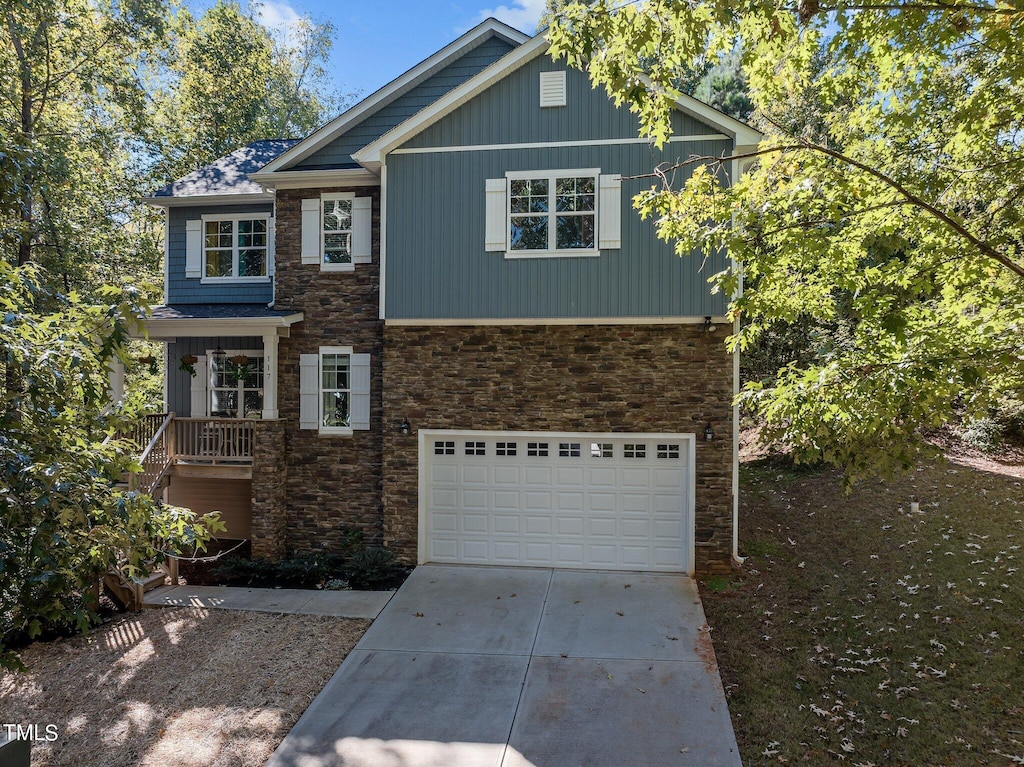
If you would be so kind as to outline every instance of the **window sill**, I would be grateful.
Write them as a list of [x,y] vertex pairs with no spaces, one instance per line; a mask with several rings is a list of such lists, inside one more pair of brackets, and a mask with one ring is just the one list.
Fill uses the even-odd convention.
[[341,263],[339,264],[335,263],[329,264],[325,263],[321,263],[320,268],[322,272],[355,272],[355,263]]
[[596,257],[600,256],[600,250],[580,250],[561,250],[539,251],[506,251],[504,255],[506,259],[524,259],[547,258],[567,258]]
[[324,437],[345,436],[353,436],[354,432],[353,428],[329,427],[321,427],[318,431],[319,435]]

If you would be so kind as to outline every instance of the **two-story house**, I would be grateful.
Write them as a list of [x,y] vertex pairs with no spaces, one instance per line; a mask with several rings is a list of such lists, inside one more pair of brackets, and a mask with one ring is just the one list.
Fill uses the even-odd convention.
[[167,493],[170,502],[225,513],[231,537],[252,539],[254,554],[274,556],[297,550],[331,550],[353,526],[406,561],[691,572],[728,568],[735,550],[737,487],[736,358],[724,349],[726,298],[711,293],[708,281],[725,260],[678,257],[631,208],[631,197],[653,181],[643,178],[656,165],[696,155],[721,155],[760,139],[754,130],[689,97],[678,102],[672,139],[661,150],[637,136],[635,117],[591,87],[586,75],[549,59],[546,41],[488,19],[302,141],[258,141],[156,192],[148,201],[167,208],[166,305],[154,309],[149,335],[166,342],[166,406],[174,414],[176,464]]

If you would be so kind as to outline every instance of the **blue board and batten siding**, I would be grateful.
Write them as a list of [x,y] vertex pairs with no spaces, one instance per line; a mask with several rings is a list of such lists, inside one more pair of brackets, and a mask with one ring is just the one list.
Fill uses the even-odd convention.
[[165,299],[166,304],[231,303],[267,304],[272,300],[273,292],[270,279],[253,282],[227,282],[203,284],[200,278],[186,278],[186,220],[200,219],[205,215],[217,215],[234,216],[249,213],[273,213],[273,202],[240,206],[206,206],[168,207],[167,237],[168,281]]
[[[545,56],[531,62],[418,135],[387,158],[387,218],[386,315],[388,319],[513,319],[520,318],[687,317],[722,316],[726,308],[725,296],[710,293],[709,278],[726,267],[725,257],[677,256],[671,244],[657,240],[652,221],[642,221],[630,205],[632,196],[655,183],[647,174],[660,163],[674,163],[694,155],[719,156],[732,150],[732,140],[686,114],[675,115],[676,136],[704,136],[708,139],[669,143],[660,151],[648,143],[637,143],[636,117],[613,106],[603,91],[593,91],[583,73],[567,73],[568,107],[539,108],[539,72],[559,68]],[[602,250],[599,257],[570,257],[506,259],[504,253],[485,251],[485,183],[488,178],[503,178],[507,171],[519,171],[599,168],[602,174],[622,174],[621,248]],[[623,143],[550,147],[474,149],[470,146],[610,140]],[[681,168],[674,176],[679,185],[689,173]]]
[[295,165],[294,169],[320,169],[355,166],[350,154],[378,138],[512,50],[514,46],[503,38],[492,36],[410,90],[357,124],[341,136]]
[[180,417],[191,417],[191,402],[192,376],[179,368],[181,358],[186,355],[202,356],[217,348],[234,351],[261,351],[263,347],[262,337],[181,337],[167,344],[168,365],[166,373],[167,383],[167,409]]

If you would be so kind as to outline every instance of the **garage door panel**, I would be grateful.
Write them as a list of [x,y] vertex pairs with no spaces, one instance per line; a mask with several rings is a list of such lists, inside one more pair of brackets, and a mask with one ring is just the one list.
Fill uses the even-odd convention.
[[461,469],[461,480],[464,485],[477,485],[488,486],[490,483],[490,473],[487,465],[462,464]]
[[493,483],[496,485],[508,485],[518,487],[521,481],[520,474],[520,470],[518,466],[495,466],[493,472]]
[[531,566],[688,571],[692,536],[687,438],[638,439],[628,436],[552,435],[538,438],[469,432],[428,441],[421,467],[425,478],[424,561]]
[[454,513],[446,513],[438,512],[433,515],[431,522],[432,531],[436,533],[453,533],[458,531],[459,516]]
[[494,490],[491,495],[492,499],[492,507],[496,509],[512,509],[519,510],[522,504],[521,495],[518,490]]
[[527,535],[551,536],[553,528],[553,519],[549,516],[526,515],[525,520],[525,531]]
[[524,485],[528,487],[548,487],[552,485],[553,473],[553,469],[550,467],[526,466],[524,472]]
[[582,487],[584,484],[584,473],[582,467],[571,467],[559,466],[556,470],[555,485],[561,487]]
[[521,521],[518,515],[495,514],[493,517],[494,525],[493,532],[496,534],[515,534],[517,535],[521,533]]
[[486,513],[464,513],[461,518],[462,522],[461,528],[461,532],[470,534],[481,533],[485,534],[489,532],[489,525],[490,515]]

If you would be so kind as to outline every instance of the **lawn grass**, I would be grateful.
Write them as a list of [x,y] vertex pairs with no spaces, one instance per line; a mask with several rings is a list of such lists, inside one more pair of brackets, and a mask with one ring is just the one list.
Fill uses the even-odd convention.
[[[1024,765],[1024,583],[1021,573],[1024,539],[1024,480],[944,462],[927,462],[893,482],[864,482],[844,496],[836,472],[800,472],[771,460],[743,465],[742,476],[741,549],[749,558],[737,575],[704,583],[701,589],[744,765],[843,763],[856,766]],[[910,501],[919,501],[920,510],[912,514]]]

